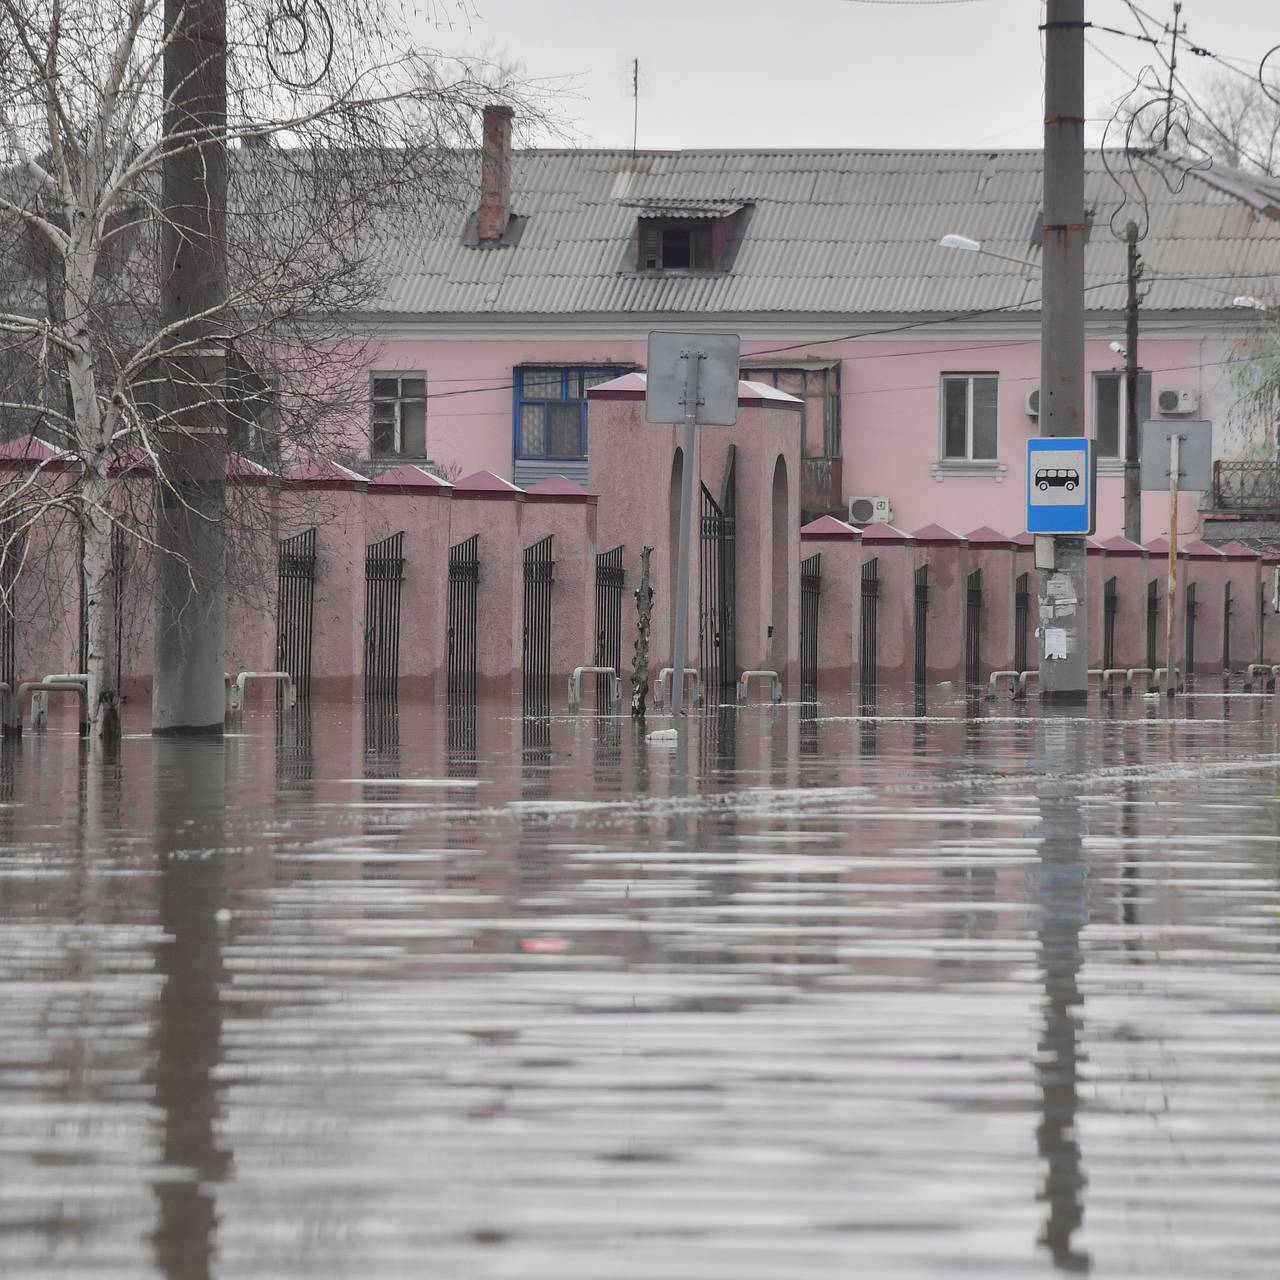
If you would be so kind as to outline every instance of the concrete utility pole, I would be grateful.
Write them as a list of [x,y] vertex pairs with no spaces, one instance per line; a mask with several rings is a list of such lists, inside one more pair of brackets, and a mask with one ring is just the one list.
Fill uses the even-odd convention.
[[221,732],[224,718],[224,548],[226,421],[222,392],[225,376],[224,322],[216,313],[226,299],[225,218],[227,176],[226,125],[226,0],[165,0],[164,21],[168,41],[164,52],[165,134],[212,138],[209,144],[173,150],[163,158],[161,258],[163,323],[174,326],[182,348],[164,362],[159,403],[166,417],[157,448],[164,476],[157,493],[157,545],[153,725],[155,732]]
[[1124,537],[1136,543],[1141,543],[1141,500],[1139,454],[1140,426],[1138,419],[1138,380],[1139,376],[1138,349],[1139,331],[1138,282],[1143,272],[1138,248],[1138,226],[1131,220],[1126,227],[1127,267],[1125,406],[1126,414],[1124,447],[1125,451],[1123,495],[1124,519]]
[[[1084,232],[1084,0],[1048,0],[1045,25],[1045,113],[1040,432],[1041,436],[1084,436],[1084,315],[1083,270]],[[1040,689],[1043,703],[1083,703],[1087,696],[1088,656],[1085,539],[1078,536],[1057,536],[1054,540],[1054,566],[1039,573],[1041,636]],[[1066,658],[1045,659],[1044,632],[1055,627],[1066,631]]]

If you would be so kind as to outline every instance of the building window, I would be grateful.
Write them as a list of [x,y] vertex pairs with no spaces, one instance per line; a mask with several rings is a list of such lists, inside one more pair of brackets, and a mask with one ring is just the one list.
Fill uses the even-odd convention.
[[639,256],[638,264],[641,271],[708,270],[714,266],[713,237],[713,218],[682,219],[644,218],[638,219]]
[[279,465],[280,457],[280,433],[277,380],[272,376],[261,374],[240,352],[232,351],[227,354],[225,381],[225,401],[228,423],[228,442],[231,450],[272,470]]
[[[1126,456],[1127,413],[1126,375],[1120,371],[1094,374],[1094,435],[1098,457],[1122,459]],[[1151,374],[1139,373],[1137,383],[1137,416],[1139,425],[1151,417]]]
[[833,458],[842,457],[840,407],[840,362],[799,361],[795,365],[763,367],[743,365],[740,371],[742,379],[761,382],[793,395],[804,401],[803,456]]
[[997,416],[998,376],[994,374],[944,374],[942,380],[942,457],[944,461],[988,461],[997,458]]
[[426,458],[426,376],[421,372],[410,373],[373,373],[372,378],[371,421],[371,452],[374,457],[399,456]]
[[586,457],[587,390],[612,379],[626,370],[613,366],[560,367],[525,366],[514,369],[515,433],[515,455],[517,459],[580,460]]

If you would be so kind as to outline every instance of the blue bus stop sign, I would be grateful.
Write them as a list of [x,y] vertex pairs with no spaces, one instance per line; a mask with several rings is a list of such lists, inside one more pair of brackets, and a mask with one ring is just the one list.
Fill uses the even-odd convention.
[[1026,483],[1027,531],[1032,534],[1088,535],[1094,531],[1096,522],[1096,460],[1093,441],[1085,437],[1037,437],[1027,441],[1027,478]]

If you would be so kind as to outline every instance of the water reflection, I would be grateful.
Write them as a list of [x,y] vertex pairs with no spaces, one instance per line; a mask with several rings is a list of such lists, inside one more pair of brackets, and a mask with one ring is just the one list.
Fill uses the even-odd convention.
[[1042,1028],[1037,1047],[1036,1072],[1041,1108],[1036,1144],[1047,1167],[1042,1193],[1048,1212],[1039,1242],[1047,1246],[1056,1266],[1080,1273],[1090,1269],[1090,1256],[1075,1245],[1073,1238],[1083,1224],[1085,1178],[1078,1130],[1080,1045],[1083,1001],[1078,981],[1082,965],[1081,932],[1088,919],[1087,870],[1083,841],[1085,826],[1079,788],[1086,761],[1084,726],[1077,718],[1045,716],[1041,729],[1045,775],[1036,788],[1040,812],[1039,859],[1035,874],[1039,965],[1044,987]]
[[155,948],[155,970],[163,981],[157,1003],[154,1039],[154,1097],[161,1116],[161,1161],[153,1186],[158,1213],[153,1242],[157,1270],[168,1280],[204,1280],[211,1275],[215,1249],[217,1184],[227,1176],[231,1160],[215,1133],[220,1103],[213,1076],[220,1061],[221,1018],[219,988],[224,976],[221,948],[222,913],[225,899],[225,757],[218,744],[159,738],[154,740],[154,844],[158,879],[156,917],[164,938]]
[[449,718],[419,707],[325,707],[279,730],[253,716],[226,748],[127,738],[118,767],[93,762],[72,734],[0,753],[0,1074],[0,1274],[408,1280],[423,1275],[573,1280],[834,1280],[838,1277],[1035,1276],[1090,1269],[1105,1277],[1268,1275],[1280,1242],[1280,1185],[1268,1173],[1280,1126],[1273,1070],[1279,1057],[1276,703],[1205,699],[1194,723],[1166,699],[1131,699],[1092,719],[935,695],[928,720],[912,720],[909,689],[875,721],[821,708],[751,706],[690,717],[688,793],[676,803],[675,756],[624,720],[558,717],[527,728],[503,705]]

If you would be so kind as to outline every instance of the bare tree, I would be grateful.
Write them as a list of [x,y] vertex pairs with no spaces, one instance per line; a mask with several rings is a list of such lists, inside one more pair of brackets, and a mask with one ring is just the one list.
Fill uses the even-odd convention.
[[[444,59],[413,45],[391,11],[356,0],[233,0],[228,6],[226,125],[175,125],[163,63],[172,32],[162,0],[0,0],[0,413],[8,435],[35,430],[75,461],[74,503],[82,537],[90,707],[98,734],[119,733],[113,541],[120,529],[142,547],[155,544],[152,517],[136,503],[121,505],[115,479],[124,465],[148,467],[169,503],[188,503],[178,478],[166,473],[162,438],[188,431],[166,408],[165,381],[199,370],[198,394],[227,414],[231,445],[268,460],[335,449],[351,419],[354,343],[347,317],[377,301],[398,241],[471,200],[471,183],[459,160],[473,149],[483,102],[519,98],[524,120],[543,118],[541,108],[508,72]],[[215,347],[215,359],[192,362],[194,328],[164,318],[159,291],[166,223],[159,179],[167,158],[181,152],[228,164],[224,300],[199,320],[200,340]],[[0,513],[10,530],[27,529],[42,509],[71,501],[63,488],[18,483],[0,496]],[[221,432],[208,447],[226,449]]]

